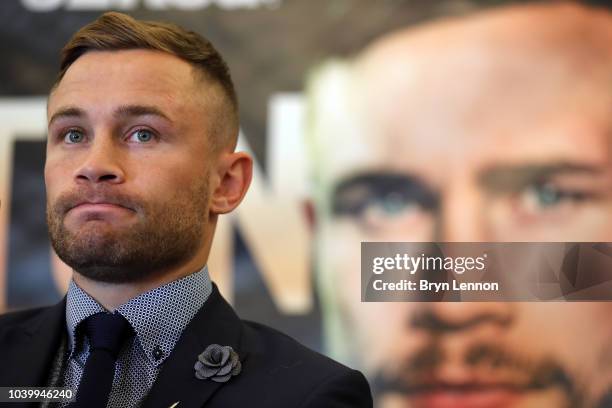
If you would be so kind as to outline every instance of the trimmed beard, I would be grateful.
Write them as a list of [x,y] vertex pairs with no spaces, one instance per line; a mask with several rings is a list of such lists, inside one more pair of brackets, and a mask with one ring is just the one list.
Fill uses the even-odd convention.
[[[48,202],[46,212],[50,241],[59,258],[78,273],[94,281],[113,283],[137,282],[156,275],[163,275],[166,271],[190,260],[201,246],[208,221],[208,193],[209,181],[207,172],[193,188],[185,190],[176,189],[173,196],[161,202],[149,202],[131,195],[126,195],[113,191],[112,186],[104,185],[99,188],[83,188],[65,193],[52,203]],[[67,212],[76,205],[94,194],[104,197],[105,201],[124,206],[136,212],[138,220],[134,225],[121,229],[85,223],[76,231],[69,231],[63,222]]]

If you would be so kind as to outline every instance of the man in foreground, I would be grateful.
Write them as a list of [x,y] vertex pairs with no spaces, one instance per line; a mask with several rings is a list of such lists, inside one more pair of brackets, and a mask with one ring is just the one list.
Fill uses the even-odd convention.
[[206,266],[218,216],[233,210],[244,197],[251,179],[252,159],[245,153],[235,151],[238,132],[237,100],[227,65],[210,43],[198,35],[172,25],[138,21],[118,13],[107,13],[75,34],[63,50],[60,75],[49,96],[47,159],[44,173],[47,190],[47,217],[51,241],[59,257],[75,270],[66,298],[56,306],[2,316],[0,320],[0,386],[66,386],[76,391],[76,400],[70,407],[237,407],[246,406],[271,407],[372,406],[368,386],[362,375],[309,350],[288,337],[262,325],[240,321],[211,281]]
[[335,357],[359,365],[370,379],[378,407],[451,408],[612,407],[612,305],[608,303],[360,303],[360,243],[364,241],[510,241],[612,241],[612,16],[606,11],[565,3],[501,8],[466,17],[445,20],[391,34],[375,42],[353,61],[331,63],[314,73],[309,85],[309,141],[315,163],[315,221],[317,268],[329,348]]

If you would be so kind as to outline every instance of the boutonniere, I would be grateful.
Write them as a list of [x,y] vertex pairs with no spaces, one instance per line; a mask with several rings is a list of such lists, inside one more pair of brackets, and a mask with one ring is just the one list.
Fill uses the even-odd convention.
[[241,371],[241,363],[238,354],[233,350],[231,346],[223,346],[216,344],[210,344],[202,353],[198,355],[198,359],[194,366],[195,370],[195,376],[199,379],[209,379],[216,382],[226,382],[233,376],[238,375]]

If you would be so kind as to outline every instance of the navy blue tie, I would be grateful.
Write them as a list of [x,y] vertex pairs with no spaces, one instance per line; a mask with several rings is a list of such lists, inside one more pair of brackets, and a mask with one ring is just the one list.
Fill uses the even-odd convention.
[[118,313],[113,314],[107,313],[98,313],[89,317],[82,322],[84,333],[88,337],[90,346],[89,353],[79,385],[75,401],[69,407],[74,408],[102,408],[106,407],[111,390],[115,371],[115,365],[118,354],[126,340],[133,332],[130,325],[126,319]]

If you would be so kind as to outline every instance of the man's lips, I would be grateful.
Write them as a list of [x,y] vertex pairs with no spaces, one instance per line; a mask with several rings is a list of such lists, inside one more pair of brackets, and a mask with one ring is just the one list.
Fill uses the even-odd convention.
[[410,392],[410,407],[419,408],[507,408],[512,406],[522,395],[526,391],[523,387],[507,384],[473,384],[433,384],[421,387]]
[[83,202],[79,203],[70,209],[69,212],[98,212],[100,213],[118,211],[133,211],[129,208],[116,203],[108,202],[101,202]]

